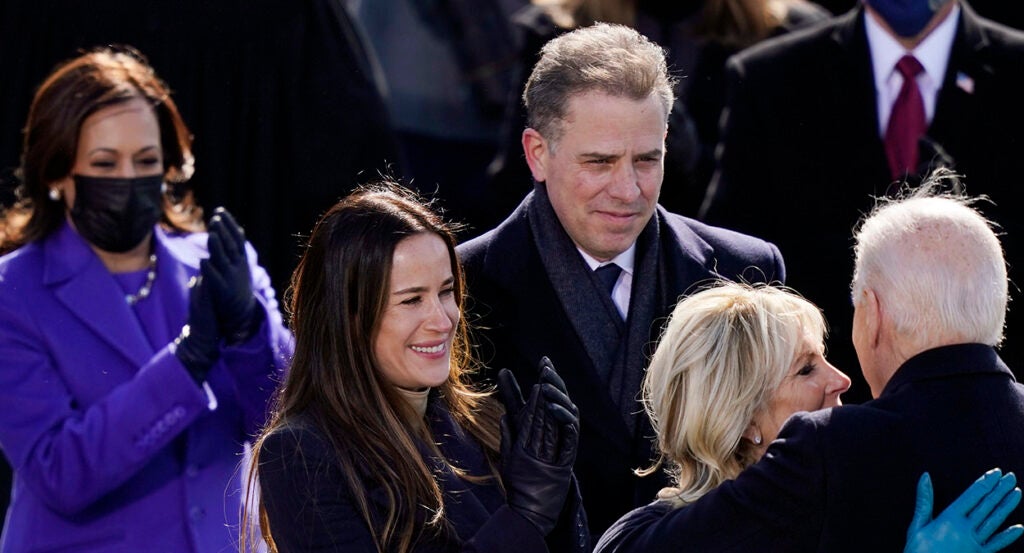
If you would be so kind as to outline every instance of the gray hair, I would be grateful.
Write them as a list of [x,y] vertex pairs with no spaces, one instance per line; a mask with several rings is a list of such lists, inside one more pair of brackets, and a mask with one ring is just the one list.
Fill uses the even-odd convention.
[[855,233],[855,266],[851,293],[855,303],[861,300],[865,289],[870,289],[884,302],[886,315],[894,324],[895,332],[920,351],[951,343],[982,343],[995,347],[1002,339],[1008,299],[1007,270],[1002,248],[992,223],[973,207],[973,201],[963,196],[942,193],[938,190],[946,181],[958,185],[957,175],[944,170],[932,175],[916,190],[899,199],[880,202]]
[[803,338],[808,333],[823,340],[826,329],[824,318],[818,308],[795,293],[779,287],[723,282],[692,295],[677,303],[665,328],[645,377],[642,389],[642,402],[657,434],[660,458],[656,465],[637,473],[643,475],[653,473],[664,462],[676,487],[663,489],[658,497],[671,501],[677,507],[693,502],[726,480],[732,479],[760,457],[756,447],[740,438],[756,414],[766,408],[796,359],[807,352],[802,350]]
[[561,123],[567,111],[569,98],[574,95],[592,91],[599,91],[610,95],[642,100],[655,93],[660,100],[667,120],[673,104],[675,79],[669,75],[665,54],[662,48],[631,28],[620,25],[599,23],[566,33],[546,43],[524,89],[523,98],[527,113],[527,124],[551,142],[557,142],[561,135]]

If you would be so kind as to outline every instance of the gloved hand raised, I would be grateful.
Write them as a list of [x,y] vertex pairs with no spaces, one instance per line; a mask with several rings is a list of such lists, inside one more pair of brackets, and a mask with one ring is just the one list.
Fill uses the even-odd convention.
[[252,290],[250,269],[246,254],[244,232],[231,215],[223,207],[217,207],[208,225],[209,234],[208,247],[210,254],[208,261],[202,268],[203,278],[208,284],[222,335],[231,343],[239,343],[248,339],[258,328],[260,322],[258,305]]
[[[205,379],[210,369],[220,356],[219,342],[221,338],[208,287],[202,276],[194,278],[190,283],[189,314],[187,323],[183,328],[179,337],[175,339],[174,354],[186,368],[197,384],[201,384]],[[207,264],[205,259],[200,265]]]
[[1017,489],[1015,476],[1011,472],[1004,476],[999,469],[993,469],[977,480],[935,519],[931,519],[933,511],[933,491],[930,477],[927,472],[922,475],[918,484],[915,514],[908,532],[908,539],[904,553],[993,553],[1006,547],[1020,537],[1024,530],[1019,523],[993,536],[995,532],[1021,500],[1021,491]]
[[528,400],[524,401],[517,381],[510,371],[503,369],[499,372],[499,393],[507,411],[501,422],[502,477],[509,506],[529,521],[544,535],[550,533],[555,526],[566,499],[578,446],[579,426],[577,408],[568,397],[564,383],[554,370],[549,359],[545,357],[541,360],[539,381],[531,389]]

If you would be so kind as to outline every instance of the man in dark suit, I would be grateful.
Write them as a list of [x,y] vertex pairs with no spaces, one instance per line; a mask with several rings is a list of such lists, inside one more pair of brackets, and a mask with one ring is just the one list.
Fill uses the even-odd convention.
[[662,180],[666,130],[673,93],[663,51],[633,30],[623,26],[597,25],[562,35],[547,44],[526,85],[524,96],[529,126],[521,135],[525,156],[537,185],[511,216],[492,231],[458,247],[467,277],[468,309],[477,330],[478,357],[491,369],[509,368],[527,386],[537,380],[536,363],[546,354],[558,369],[581,413],[580,451],[575,466],[592,531],[596,535],[633,506],[649,502],[664,481],[657,478],[637,479],[632,470],[651,465],[653,432],[636,399],[644,370],[663,320],[681,295],[714,278],[782,281],[786,273],[778,249],[763,241],[669,213],[657,205]]
[[[965,176],[963,183],[969,194],[988,194],[995,203],[981,208],[1013,238],[1021,235],[1011,188],[1017,186],[1024,124],[1024,34],[978,17],[963,0],[866,0],[854,10],[817,27],[760,44],[732,58],[728,66],[729,89],[717,170],[699,215],[705,221],[756,234],[777,244],[786,257],[790,285],[823,308],[832,328],[828,347],[833,363],[854,375],[857,361],[848,339],[852,309],[845,290],[851,272],[850,231],[860,215],[871,208],[872,197],[893,192],[905,178],[913,184],[933,166],[948,166]],[[904,55],[914,55],[922,69],[912,80],[905,79],[897,66]],[[898,142],[899,130],[914,146],[899,160],[889,153]],[[863,381],[857,381],[845,399],[857,403],[869,397]],[[1001,353],[1011,366],[1024,366],[1020,352],[1006,348]],[[1019,257],[1015,243],[1005,243],[1011,266]],[[904,83],[918,85],[906,90],[910,100],[900,101]],[[1011,334],[1023,321],[1009,324]]]
[[[604,553],[675,551],[680,542],[693,551],[714,552],[726,551],[862,553],[902,550],[914,508],[915,481],[927,470],[934,484],[936,510],[943,508],[979,474],[996,466],[1019,475],[1024,469],[1024,390],[994,350],[1001,338],[1008,294],[1006,265],[997,237],[986,220],[962,198],[933,196],[931,183],[906,200],[881,205],[857,233],[855,250],[853,342],[874,401],[792,416],[760,461],[689,506],[674,510],[650,506],[632,513],[605,536],[599,548]],[[1018,506],[1008,520],[1020,523],[1024,510]],[[1024,551],[1020,541],[1005,551]]]

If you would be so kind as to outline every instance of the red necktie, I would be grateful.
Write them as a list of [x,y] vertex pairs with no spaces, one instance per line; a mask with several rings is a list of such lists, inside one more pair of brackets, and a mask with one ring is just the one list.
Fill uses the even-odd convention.
[[885,136],[885,147],[893,179],[902,179],[908,174],[916,173],[919,154],[918,142],[926,129],[926,121],[924,105],[915,77],[924,69],[912,55],[906,55],[897,62],[896,68],[903,76],[903,83],[892,109]]

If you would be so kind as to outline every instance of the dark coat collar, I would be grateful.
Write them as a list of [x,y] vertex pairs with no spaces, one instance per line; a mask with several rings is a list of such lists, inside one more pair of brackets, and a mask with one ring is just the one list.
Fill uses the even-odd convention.
[[1003,374],[1013,380],[1013,374],[999,357],[994,348],[985,344],[971,343],[939,347],[921,352],[903,363],[883,389],[880,398],[895,393],[904,385],[929,380],[972,374]]

